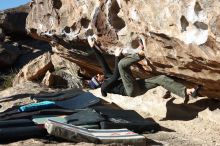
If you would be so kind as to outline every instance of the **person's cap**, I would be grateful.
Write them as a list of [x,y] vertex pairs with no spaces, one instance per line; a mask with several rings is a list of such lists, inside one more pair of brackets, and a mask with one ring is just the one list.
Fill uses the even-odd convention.
[[88,84],[90,88],[95,89],[100,87],[101,85],[98,80],[97,80],[95,76],[89,81],[89,83]]

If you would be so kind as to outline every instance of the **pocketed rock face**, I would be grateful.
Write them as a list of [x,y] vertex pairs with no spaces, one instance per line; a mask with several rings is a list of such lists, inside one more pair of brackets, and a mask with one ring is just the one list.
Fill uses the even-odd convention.
[[[160,0],[162,1],[148,0],[141,1],[133,0],[95,0],[91,1],[85,0],[33,0],[31,4],[31,11],[28,15],[26,29],[31,35],[40,39],[45,39],[49,41],[56,37],[64,40],[69,47],[81,51],[85,52],[88,47],[86,40],[86,36],[94,34],[98,34],[98,41],[106,53],[111,54],[118,47],[128,48],[130,46],[135,48],[137,43],[136,37],[141,34],[144,41],[147,61],[140,62],[142,66],[146,71],[141,77],[150,72],[153,74],[165,74],[180,78],[190,83],[199,84],[203,85],[202,95],[214,98],[220,98],[219,86],[220,82],[220,61],[219,57],[220,53],[220,1],[212,0]],[[91,62],[82,54],[78,54],[70,50],[66,52],[60,52],[58,48],[58,53],[76,62],[84,61],[84,67],[87,62],[89,64],[87,70],[97,68],[97,65],[94,64],[90,67]],[[141,65],[137,71],[141,73]],[[59,41],[58,43],[63,46]]]

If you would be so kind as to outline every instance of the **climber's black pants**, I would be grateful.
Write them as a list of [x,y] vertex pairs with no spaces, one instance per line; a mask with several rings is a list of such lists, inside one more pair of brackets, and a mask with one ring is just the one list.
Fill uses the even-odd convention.
[[132,75],[130,68],[131,65],[141,60],[142,58],[137,54],[133,54],[121,59],[118,65],[121,78],[126,92],[128,96],[135,96],[140,95],[144,93],[150,89],[154,88],[158,86],[162,86],[163,87],[169,91],[175,94],[184,98],[186,97],[186,87],[182,84],[175,81],[171,78],[164,75],[156,76],[151,78],[140,80],[136,80]]

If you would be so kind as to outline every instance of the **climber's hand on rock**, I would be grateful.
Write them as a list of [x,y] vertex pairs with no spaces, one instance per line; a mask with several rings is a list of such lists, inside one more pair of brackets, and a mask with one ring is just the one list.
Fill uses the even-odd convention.
[[117,57],[121,55],[122,53],[122,49],[121,48],[117,48],[115,51],[115,56],[117,56]]
[[138,40],[139,44],[139,48],[142,49],[144,49],[144,47],[143,43],[142,38],[139,37]]
[[142,49],[138,52],[139,56],[145,56],[145,53],[143,49]]

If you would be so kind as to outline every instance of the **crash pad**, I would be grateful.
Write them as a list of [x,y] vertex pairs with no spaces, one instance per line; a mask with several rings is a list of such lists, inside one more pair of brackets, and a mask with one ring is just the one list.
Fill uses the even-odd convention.
[[48,133],[55,136],[66,139],[70,141],[79,142],[88,142],[100,144],[123,143],[123,144],[141,146],[145,146],[145,137],[143,136],[128,130],[129,129],[109,129],[105,130],[95,129],[88,129],[82,128],[72,125],[59,122],[51,120],[48,120],[45,125],[46,128]]
[[133,110],[131,110],[115,109],[103,106],[99,106],[97,107],[93,107],[93,109],[97,112],[103,117],[105,117],[105,121],[102,121],[100,124],[101,128],[103,129],[122,128],[126,128],[133,131],[138,133],[151,132],[156,132],[160,130],[160,125],[157,123],[153,121],[147,120],[145,119],[135,111]]
[[22,140],[30,138],[34,138],[44,136],[47,134],[46,130],[41,128],[37,126],[26,126],[24,127],[14,127],[4,128],[0,128],[0,143],[13,141],[18,140]]
[[63,115],[34,115],[36,116],[32,116],[32,121],[37,124],[40,125],[42,125],[46,123],[49,119],[61,122],[66,123],[65,117],[67,116]]
[[35,124],[29,119],[18,119],[14,120],[10,120],[0,121],[0,128],[13,127],[19,127],[30,126],[34,126]]
[[96,96],[89,92],[85,92],[85,93],[79,95],[73,98],[62,101],[55,101],[55,104],[60,107],[66,109],[73,109],[71,110],[77,109],[81,109],[89,107],[97,104],[101,101],[100,98],[96,97]]

